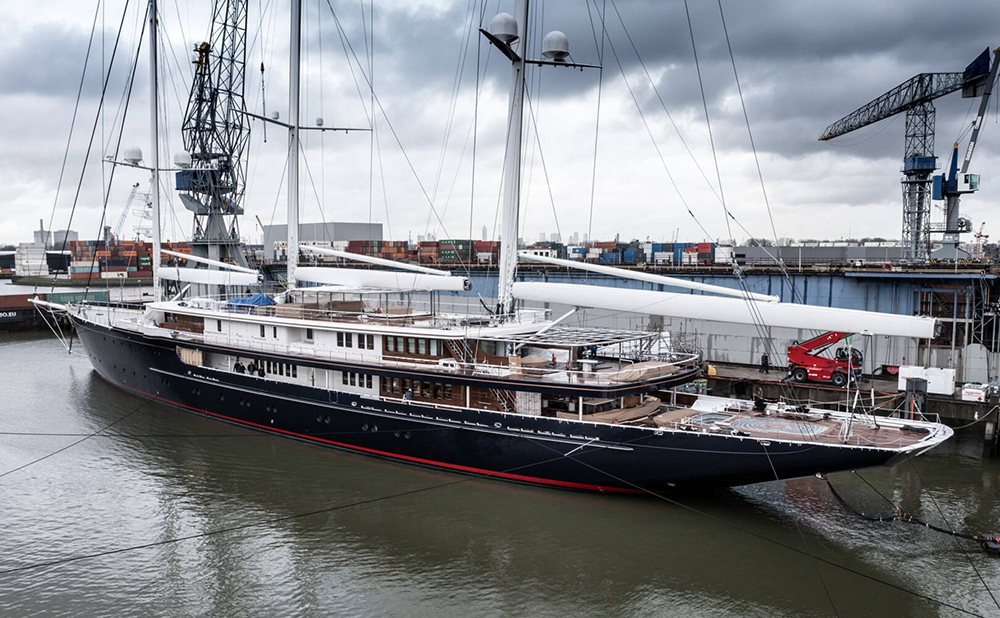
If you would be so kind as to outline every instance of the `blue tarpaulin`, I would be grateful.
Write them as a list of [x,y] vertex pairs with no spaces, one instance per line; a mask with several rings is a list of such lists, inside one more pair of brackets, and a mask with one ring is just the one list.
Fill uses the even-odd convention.
[[270,297],[263,293],[258,293],[248,297],[237,298],[229,300],[227,304],[230,309],[237,309],[241,307],[260,306],[265,306],[274,305],[277,303]]

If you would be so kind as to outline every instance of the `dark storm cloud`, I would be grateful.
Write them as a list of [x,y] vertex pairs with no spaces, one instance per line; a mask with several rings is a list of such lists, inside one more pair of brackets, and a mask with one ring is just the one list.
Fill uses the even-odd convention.
[[0,95],[35,95],[60,97],[75,96],[78,86],[89,37],[89,33],[56,24],[46,24],[27,29],[18,39],[8,39],[6,43],[0,43]]

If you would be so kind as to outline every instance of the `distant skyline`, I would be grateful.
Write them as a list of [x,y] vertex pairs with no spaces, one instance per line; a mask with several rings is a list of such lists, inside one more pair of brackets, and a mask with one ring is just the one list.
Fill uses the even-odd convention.
[[[1000,45],[1000,13],[993,2],[968,2],[956,9],[925,1],[806,3],[789,0],[748,3],[723,0],[728,42],[716,3],[689,3],[712,133],[709,137],[683,2],[618,1],[585,3],[556,0],[536,5],[541,25],[529,35],[529,55],[537,55],[542,34],[555,28],[567,33],[574,61],[601,63],[597,9],[609,7],[602,73],[535,67],[528,71],[530,110],[526,113],[521,238],[582,237],[690,241],[778,237],[826,239],[900,236],[903,119],[899,116],[829,142],[816,141],[826,126],[917,73],[962,71],[984,48]],[[377,131],[303,136],[302,221],[382,222],[387,238],[483,237],[496,240],[509,73],[505,59],[481,40],[475,28],[487,27],[498,5],[490,2],[481,23],[479,2],[388,0],[374,6],[374,79]],[[131,3],[106,99],[109,113],[101,120],[74,210],[74,198],[100,95],[101,64],[110,59],[124,1],[98,3],[51,0],[43,11],[28,3],[0,4],[0,98],[7,120],[0,136],[0,181],[3,187],[0,245],[30,241],[41,217],[49,229],[75,229],[82,238],[97,238],[102,220],[102,183],[113,171],[99,161],[115,149],[126,65],[134,54],[142,3]],[[366,40],[357,1],[332,3],[353,53],[346,53],[329,7],[307,2],[303,43],[303,123],[323,117],[327,126],[369,127]],[[179,127],[190,83],[191,44],[208,37],[209,1],[160,7],[163,26],[164,162],[181,148]],[[287,114],[287,3],[278,1],[262,19],[251,2],[246,98],[249,111]],[[285,139],[280,130],[253,122],[242,234],[260,239],[257,217],[266,225],[285,221]],[[1000,211],[1000,138],[994,101],[970,170],[982,174],[982,191],[963,198],[962,213],[997,239],[990,215]],[[964,143],[977,102],[955,94],[936,100],[938,166],[947,167],[953,141]],[[121,146],[137,144],[149,155],[146,52],[142,50]],[[148,181],[138,170],[119,168],[109,195],[105,223],[115,224],[132,183]],[[96,36],[58,199],[56,191],[92,22],[99,6]],[[179,241],[190,234],[191,217],[175,198],[164,220],[164,237]],[[757,161],[747,132],[740,92],[746,105]],[[729,54],[731,46],[740,80],[737,90]],[[475,115],[477,65],[480,70],[479,109]],[[735,220],[723,214],[720,193]],[[513,11],[513,2],[504,0],[499,10]],[[162,185],[170,189],[174,180],[164,173]],[[266,66],[262,96],[260,64]]]

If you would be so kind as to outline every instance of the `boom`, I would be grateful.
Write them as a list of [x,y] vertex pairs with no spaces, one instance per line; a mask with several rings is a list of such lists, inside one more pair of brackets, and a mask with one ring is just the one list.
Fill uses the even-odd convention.
[[829,140],[914,108],[962,88],[966,81],[963,73],[922,73],[908,80],[827,127],[819,139],[821,141]]

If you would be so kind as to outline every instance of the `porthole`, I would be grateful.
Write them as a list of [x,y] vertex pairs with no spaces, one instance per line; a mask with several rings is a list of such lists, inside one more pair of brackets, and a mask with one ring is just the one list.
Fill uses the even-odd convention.
[[324,418],[326,424],[330,424],[331,420],[332,419],[328,416],[326,416],[325,419]]
[[394,432],[394,436],[398,438],[401,436],[401,432],[398,430]]
[[367,431],[369,428],[368,424],[366,423],[365,422],[362,426],[362,429],[363,431]]
[[220,396],[219,398],[221,402],[223,402],[225,401],[225,397],[224,394],[220,394]]
[[411,435],[410,431],[406,431],[404,434],[405,439],[410,439],[411,437]]
[[322,416],[321,414],[317,414],[316,419],[317,423],[322,422]]

